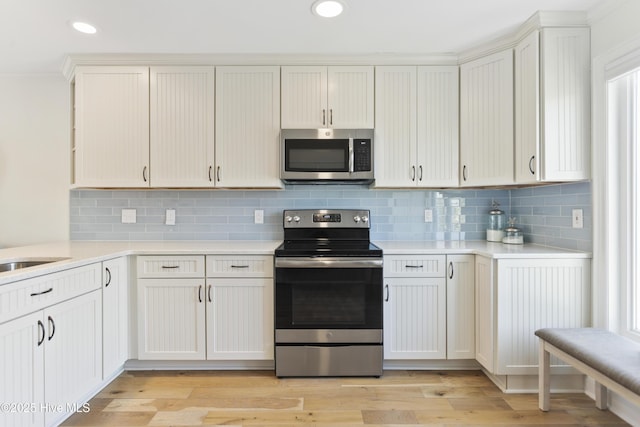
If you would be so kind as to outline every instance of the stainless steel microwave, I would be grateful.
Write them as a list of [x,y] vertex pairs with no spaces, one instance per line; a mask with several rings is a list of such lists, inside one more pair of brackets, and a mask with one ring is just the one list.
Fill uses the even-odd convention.
[[281,179],[286,183],[371,183],[374,178],[374,170],[373,129],[282,129],[281,134]]

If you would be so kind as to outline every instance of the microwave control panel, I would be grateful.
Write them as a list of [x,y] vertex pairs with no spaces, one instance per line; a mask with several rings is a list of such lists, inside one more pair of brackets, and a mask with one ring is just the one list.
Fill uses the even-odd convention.
[[371,139],[353,139],[354,161],[354,172],[371,171]]

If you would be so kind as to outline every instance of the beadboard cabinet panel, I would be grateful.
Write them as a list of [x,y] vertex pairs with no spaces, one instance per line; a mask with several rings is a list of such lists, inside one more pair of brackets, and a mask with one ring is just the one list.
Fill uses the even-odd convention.
[[150,71],[150,162],[151,166],[150,177],[152,187],[213,187],[214,145],[214,128],[215,80],[214,67],[171,67],[152,67]]
[[[496,374],[535,375],[538,371],[538,351],[539,339],[533,334],[539,328],[577,328],[591,326],[591,306],[590,261],[583,259],[546,259],[542,260],[498,260],[498,265],[496,326],[497,330],[496,354],[497,358]],[[554,358],[553,366],[568,366]]]
[[419,187],[458,187],[459,181],[459,68],[455,66],[426,66],[418,67],[417,74],[417,175],[416,182]]
[[374,106],[374,68],[370,66],[284,66],[282,70],[282,113],[281,128],[286,129],[310,129],[327,128],[368,129],[373,128],[374,120],[373,110]]
[[417,160],[417,111],[416,107],[417,97],[417,67],[405,66],[377,66],[376,70],[375,89],[375,131],[374,135],[375,187],[415,187],[417,176],[416,164]]
[[112,66],[106,67],[79,66],[76,70],[74,89],[74,138],[72,150],[73,173],[72,184],[77,187],[110,187],[119,188],[149,187],[149,69],[145,67]]
[[447,255],[447,283],[446,290],[447,312],[447,359],[475,359],[475,295],[474,291],[475,281],[475,255]]
[[495,338],[495,320],[494,288],[493,284],[494,278],[493,261],[492,259],[476,255],[475,264],[475,307],[476,317],[475,321],[476,339],[476,360],[485,368],[490,372],[494,372],[495,368],[494,348]]
[[461,160],[460,183],[462,187],[497,185],[509,185],[514,183],[514,123],[513,108],[514,104],[513,83],[513,50],[509,49],[461,65],[460,100],[460,156]]
[[273,331],[273,280],[260,278],[216,278],[207,280],[207,360],[266,360],[273,359],[274,344]]
[[0,325],[0,376],[2,380],[2,387],[0,387],[0,402],[21,405],[34,405],[35,407],[28,406],[26,411],[14,411],[6,410],[0,411],[0,425],[5,426],[23,427],[44,426],[44,412],[40,410],[40,405],[45,402],[44,395],[44,350],[45,332],[42,311],[33,313]]
[[138,354],[139,360],[204,360],[206,355],[205,312],[204,296],[205,292],[205,279],[161,279],[138,279],[138,337],[139,343]]
[[279,188],[283,186],[279,178],[280,84],[280,67],[243,67],[218,67],[216,82],[216,163],[215,174],[216,186],[224,187]]
[[518,183],[554,182],[583,180],[590,178],[590,75],[589,28],[545,28],[530,34],[515,47],[515,127],[516,179]]
[[128,358],[129,354],[129,293],[128,264],[126,256],[102,262],[104,276],[102,289],[103,295],[102,301],[103,323],[103,378],[106,378],[121,369]]
[[328,119],[328,126],[335,129],[374,129],[374,67],[359,66],[349,67],[328,67]]
[[384,358],[397,360],[404,359],[446,359],[446,284],[444,278],[385,278],[384,321]]

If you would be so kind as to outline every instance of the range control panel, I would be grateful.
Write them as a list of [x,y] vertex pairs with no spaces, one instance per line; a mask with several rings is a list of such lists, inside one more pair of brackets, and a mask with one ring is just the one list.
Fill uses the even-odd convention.
[[337,210],[324,209],[326,210],[285,210],[283,213],[283,224],[284,228],[370,228],[369,210],[353,210],[351,209]]

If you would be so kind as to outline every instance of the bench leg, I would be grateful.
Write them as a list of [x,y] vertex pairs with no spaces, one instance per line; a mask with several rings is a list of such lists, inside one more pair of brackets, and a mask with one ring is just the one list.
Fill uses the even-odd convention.
[[545,350],[545,342],[541,339],[539,342],[539,408],[543,411],[549,411],[550,407],[550,356],[549,352]]
[[607,388],[601,384],[595,381],[595,399],[596,407],[601,410],[606,410],[608,405],[607,392]]

